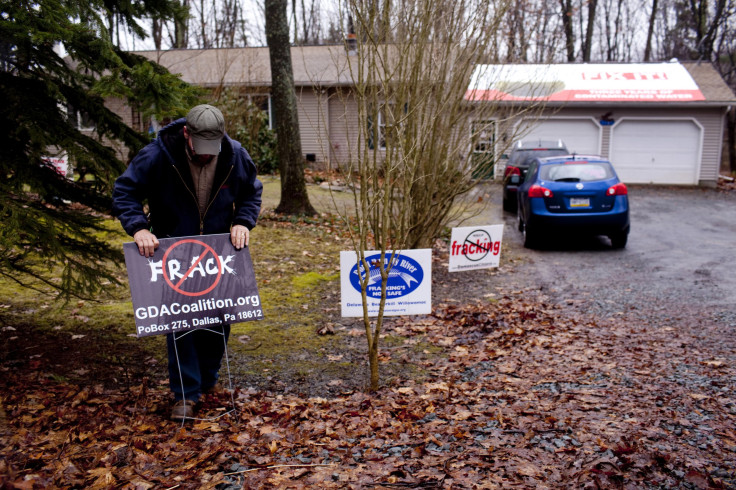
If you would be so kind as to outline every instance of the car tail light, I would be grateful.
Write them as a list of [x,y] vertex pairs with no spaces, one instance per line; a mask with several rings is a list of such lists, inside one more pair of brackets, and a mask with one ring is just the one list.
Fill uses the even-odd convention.
[[628,193],[627,187],[623,183],[619,183],[613,186],[612,186],[607,190],[606,195],[611,196],[623,195],[627,195]]
[[507,166],[505,169],[504,174],[504,178],[509,177],[513,175],[521,175],[520,169],[517,167],[511,166]]
[[528,195],[531,199],[532,198],[536,197],[549,198],[553,197],[553,192],[548,189],[544,187],[538,185],[534,185],[529,188]]

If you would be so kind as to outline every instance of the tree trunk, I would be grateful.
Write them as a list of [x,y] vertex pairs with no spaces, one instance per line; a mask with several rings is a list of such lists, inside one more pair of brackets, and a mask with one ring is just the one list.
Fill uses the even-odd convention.
[[200,30],[200,47],[206,49],[211,48],[206,26],[207,22],[205,11],[206,5],[210,2],[205,2],[204,0],[200,0],[199,10],[200,18],[199,20],[200,24],[199,26]]
[[583,57],[583,62],[590,62],[595,21],[595,16],[597,4],[597,0],[590,0],[588,4],[588,16],[586,29],[585,36],[585,43]]
[[378,346],[372,346],[369,350],[369,357],[370,379],[370,386],[369,391],[374,392],[378,391],[380,386],[379,367],[378,352],[379,354]]
[[187,48],[188,40],[187,24],[188,12],[188,0],[182,0],[182,11],[173,22],[175,23],[174,44],[173,48],[179,49],[183,49]]
[[276,212],[294,215],[299,214],[317,214],[309,201],[304,176],[304,159],[302,154],[291,58],[288,21],[287,20],[287,0],[265,0],[266,35],[271,65],[272,87],[272,96],[277,138],[277,146],[280,164],[281,186],[281,197]]
[[652,8],[648,27],[646,45],[644,55],[644,61],[649,62],[651,57],[653,33],[655,25],[656,17],[657,12],[658,0],[653,0]]
[[154,42],[154,46],[157,51],[161,51],[162,41],[163,22],[161,19],[153,18],[152,21],[152,38]]
[[559,0],[559,2],[561,9],[562,20],[566,43],[567,61],[570,62],[575,62],[574,42],[573,17],[572,19],[573,12],[571,0]]

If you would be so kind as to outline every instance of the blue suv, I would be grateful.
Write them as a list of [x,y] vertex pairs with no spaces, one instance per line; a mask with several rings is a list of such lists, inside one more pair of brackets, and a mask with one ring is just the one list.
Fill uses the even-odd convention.
[[517,207],[517,193],[519,185],[524,179],[530,162],[535,158],[567,155],[569,152],[562,140],[525,140],[515,142],[513,146],[507,163],[504,171],[503,182],[503,210],[510,212],[515,212]]
[[567,155],[560,157],[537,158],[532,161],[523,182],[518,188],[518,228],[524,235],[524,244],[528,249],[541,245],[545,238],[564,232],[577,232],[595,235],[605,235],[609,237],[613,248],[625,248],[630,228],[628,193],[626,186],[620,181],[609,161],[598,156]]

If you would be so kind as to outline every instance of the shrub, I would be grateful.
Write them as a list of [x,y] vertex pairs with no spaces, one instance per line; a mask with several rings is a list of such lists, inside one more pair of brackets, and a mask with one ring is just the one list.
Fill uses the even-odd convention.
[[260,174],[274,174],[278,172],[278,161],[276,147],[276,137],[274,132],[268,127],[269,119],[268,113],[254,103],[251,98],[244,96],[236,89],[224,89],[220,96],[219,101],[215,103],[222,111],[226,121],[226,130],[231,137],[241,143],[251,156],[257,167]]

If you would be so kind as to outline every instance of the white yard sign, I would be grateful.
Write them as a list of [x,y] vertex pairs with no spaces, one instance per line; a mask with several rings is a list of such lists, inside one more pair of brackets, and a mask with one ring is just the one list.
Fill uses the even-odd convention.
[[45,156],[41,159],[53,167],[59,174],[71,180],[72,179],[72,175],[70,171],[68,155],[65,153],[61,153],[55,156]]
[[[431,249],[418,249],[398,252],[391,260],[391,251],[387,251],[384,261],[387,265],[391,261],[387,286],[384,316],[431,314]],[[360,280],[366,273],[365,268],[357,263],[357,254],[353,251],[344,251],[340,253],[341,275],[341,309],[343,317],[359,317],[363,315],[363,307]],[[369,316],[377,316],[381,297],[381,280],[379,268],[380,260],[380,251],[368,251],[365,258],[369,264],[367,295]]]
[[450,247],[449,272],[454,272],[495,267],[499,266],[502,238],[504,225],[490,225],[486,226],[452,228]]

